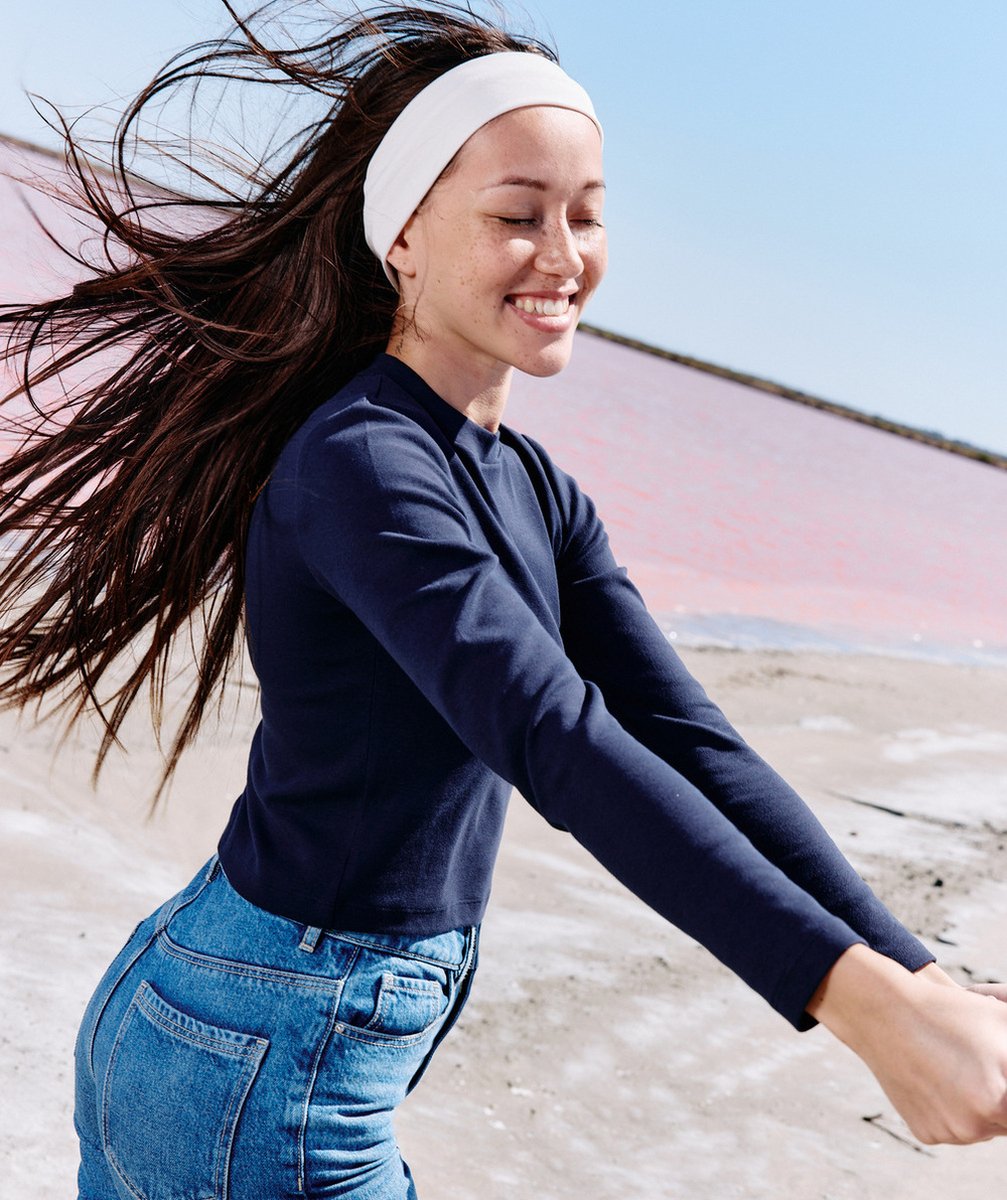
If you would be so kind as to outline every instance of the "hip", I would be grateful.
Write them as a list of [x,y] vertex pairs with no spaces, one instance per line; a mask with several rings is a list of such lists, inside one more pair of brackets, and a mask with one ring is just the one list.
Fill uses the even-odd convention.
[[[322,1186],[315,1176],[333,1169],[356,1170],[355,1149],[374,1155],[389,1140],[391,1112],[417,1081],[466,1000],[478,952],[478,929],[472,926],[421,938],[309,928],[251,905],[232,888],[215,858],[189,885],[138,926],[102,980],[89,1005],[79,1033],[77,1122],[82,1141],[99,1150],[130,1191],[150,1195],[166,1164],[187,1176],[173,1181],[191,1194],[227,1195],[226,1181],[247,1164],[256,1174],[256,1188],[241,1187],[237,1194],[282,1194],[282,1189]],[[272,1163],[270,1179],[261,1179],[263,1160]]]

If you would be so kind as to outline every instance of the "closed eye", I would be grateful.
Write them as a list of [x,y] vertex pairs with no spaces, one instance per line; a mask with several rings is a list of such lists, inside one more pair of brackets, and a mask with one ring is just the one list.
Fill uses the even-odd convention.
[[[499,216],[495,219],[506,225],[521,227],[528,227],[538,224],[538,218],[531,218]],[[571,225],[578,225],[596,228],[603,228],[602,220],[595,218],[576,218],[571,221]]]

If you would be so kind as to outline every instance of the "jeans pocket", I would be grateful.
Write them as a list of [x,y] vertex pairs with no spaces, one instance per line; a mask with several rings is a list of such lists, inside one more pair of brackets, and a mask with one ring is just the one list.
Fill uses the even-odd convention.
[[430,979],[400,976],[387,971],[382,973],[375,1010],[365,1029],[379,1031],[390,1035],[405,1036],[423,1033],[440,1017],[446,1006],[445,991],[439,983]]
[[424,1037],[447,1011],[453,993],[454,975],[449,969],[370,950],[362,950],[344,986],[339,1008],[337,1030],[366,1040],[406,1042]]
[[222,1200],[226,1196],[231,1147],[242,1107],[269,1043],[264,1038],[223,1029],[192,1018],[164,1001],[146,981],[139,986],[118,1030],[105,1079],[102,1102],[102,1134],[106,1157],[131,1193],[136,1197],[191,1196],[206,1200]]

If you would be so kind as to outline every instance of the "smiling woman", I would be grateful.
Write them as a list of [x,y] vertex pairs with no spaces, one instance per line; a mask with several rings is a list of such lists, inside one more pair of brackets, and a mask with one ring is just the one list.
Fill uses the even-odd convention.
[[[199,47],[167,67],[127,113],[119,132],[119,192],[108,191],[79,158],[80,204],[105,227],[108,259],[66,297],[6,310],[10,345],[37,416],[0,470],[0,540],[17,535],[21,548],[0,577],[2,696],[13,704],[54,693],[106,717],[106,751],[142,685],[162,689],[176,635],[202,620],[197,689],[165,769],[169,774],[224,675],[242,622],[261,691],[261,719],[249,748],[247,779],[210,863],[134,931],[96,989],[78,1034],[76,1119],[83,1200],[188,1195],[270,1200],[290,1194],[400,1200],[417,1193],[396,1145],[391,1118],[464,1006],[477,961],[479,931],[512,785],[553,826],[568,831],[644,901],[706,946],[800,1030],[822,1020],[861,1054],[922,1139],[973,1142],[1007,1130],[1007,1011],[996,998],[958,989],[865,885],[799,798],[748,746],[683,667],[614,558],[593,504],[538,444],[501,422],[514,369],[549,377],[567,365],[577,322],[606,270],[601,127],[588,97],[543,48],[447,4],[358,15],[310,45],[269,48],[245,22],[225,44]],[[279,170],[253,172],[250,195],[221,198],[219,225],[186,227],[184,198],[134,198],[122,162],[137,114],[166,87],[220,75],[325,93],[332,105]],[[121,356],[84,381],[72,369],[108,348]],[[124,659],[126,683],[106,683]]]
[[493,431],[497,429],[505,406],[512,367],[539,377],[557,373],[568,363],[576,324],[604,274],[607,251],[602,223],[601,140],[599,128],[589,115],[559,107],[532,106],[505,113],[477,129],[399,233],[386,258],[397,274],[402,302],[390,336],[394,354],[420,374],[450,404]]

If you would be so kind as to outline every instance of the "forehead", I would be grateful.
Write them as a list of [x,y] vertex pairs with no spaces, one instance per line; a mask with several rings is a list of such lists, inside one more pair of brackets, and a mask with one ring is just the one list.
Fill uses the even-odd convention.
[[574,110],[550,106],[531,106],[506,113],[485,124],[470,137],[456,156],[454,169],[469,176],[488,174],[502,177],[515,172],[524,174],[550,169],[569,175],[593,179],[600,178],[602,153],[601,136],[595,123],[584,114]]

